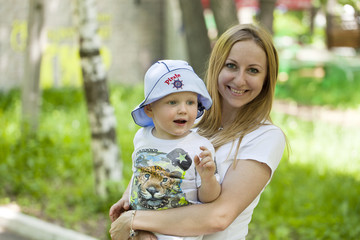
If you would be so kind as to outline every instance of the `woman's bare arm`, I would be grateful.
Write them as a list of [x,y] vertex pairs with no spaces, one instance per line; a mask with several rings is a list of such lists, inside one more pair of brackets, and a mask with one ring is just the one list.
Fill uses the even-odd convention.
[[[220,196],[214,201],[210,203],[194,205],[178,208],[159,211],[137,211],[136,215],[133,222],[133,229],[138,230],[145,230],[169,235],[188,236],[193,236],[205,234],[209,234],[226,229],[234,220],[256,197],[264,187],[270,178],[271,174],[271,169],[265,164],[252,160],[240,160],[237,164],[236,169],[230,166],[222,184],[222,190]],[[113,238],[114,240],[123,239],[128,236],[130,225],[130,213],[123,213],[112,225],[110,232],[116,232]]]

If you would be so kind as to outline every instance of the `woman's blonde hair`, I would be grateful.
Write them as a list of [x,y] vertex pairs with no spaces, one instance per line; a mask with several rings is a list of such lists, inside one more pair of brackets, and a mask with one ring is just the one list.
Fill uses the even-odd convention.
[[[279,65],[278,56],[277,52],[273,44],[271,35],[262,27],[248,24],[241,24],[232,27],[220,36],[215,45],[210,56],[207,72],[205,78],[207,88],[213,100],[213,104],[209,111],[205,112],[203,117],[197,125],[199,134],[210,139],[216,149],[226,143],[239,139],[237,150],[238,151],[242,138],[248,133],[256,129],[267,120],[271,122],[270,114],[272,106]],[[225,65],[226,60],[232,47],[236,42],[249,40],[253,41],[264,50],[267,58],[267,72],[262,89],[258,96],[253,100],[242,107],[233,123],[221,131],[218,130],[221,126],[221,97],[218,91],[218,77],[220,72]]]

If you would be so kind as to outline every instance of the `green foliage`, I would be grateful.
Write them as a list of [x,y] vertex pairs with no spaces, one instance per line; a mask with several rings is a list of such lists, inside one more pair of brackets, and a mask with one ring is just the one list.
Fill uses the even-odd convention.
[[[285,60],[281,61],[283,74],[288,75],[288,80],[283,82],[279,82],[276,87],[276,97],[282,99],[291,100],[304,105],[313,105],[328,106],[334,108],[359,108],[360,96],[358,93],[358,89],[360,89],[360,72],[358,68],[349,66],[345,59],[340,59],[336,62],[331,62],[326,64],[324,68],[318,67],[315,64],[311,63],[304,65],[294,60]],[[320,76],[315,76],[317,75],[316,71],[320,72]],[[323,72],[325,76],[321,76]]]
[[[37,135],[28,139],[22,139],[20,128],[20,94],[18,90],[14,90],[6,94],[1,92],[0,99],[0,127],[0,173],[1,177],[0,186],[0,202],[6,203],[13,200],[21,204],[25,212],[41,216],[69,227],[79,229],[82,222],[90,221],[107,215],[110,206],[119,199],[122,193],[118,191],[118,187],[113,186],[109,200],[105,203],[94,194],[94,188],[90,142],[90,132],[87,120],[86,107],[82,89],[73,88],[47,89],[42,92],[42,105],[39,129]],[[141,101],[142,87],[114,87],[111,93],[111,101],[115,108],[115,113],[118,120],[117,127],[119,145],[122,151],[122,158],[124,162],[124,183],[115,183],[123,188],[130,178],[132,145],[132,139],[136,129],[129,112]]]
[[[0,203],[17,202],[25,212],[104,239],[108,239],[107,229],[109,228],[108,211],[111,205],[118,200],[122,193],[114,186],[108,200],[103,201],[97,197],[94,191],[89,128],[87,121],[86,107],[82,89],[72,88],[44,90],[42,97],[42,111],[38,134],[33,138],[25,140],[21,138],[20,123],[20,94],[17,89],[7,93],[0,93],[0,126]],[[273,121],[283,128],[289,139],[292,149],[289,159],[284,157],[272,181],[263,194],[250,225],[249,239],[353,239],[360,234],[360,207],[358,199],[360,192],[360,166],[358,144],[360,140],[360,132],[358,128],[344,127],[318,122],[306,122],[274,112]],[[125,188],[131,175],[131,160],[133,136],[138,128],[133,122],[130,112],[143,98],[143,86],[111,86],[110,99],[116,113],[118,143],[121,148],[121,155],[124,162],[124,181],[116,184]],[[322,86],[315,85],[313,92],[320,91]],[[333,94],[329,86],[327,94]],[[102,223],[102,232],[97,230]],[[292,93],[284,96],[290,97]]]
[[348,4],[352,6],[355,10],[359,11],[360,9],[360,5],[358,1],[359,0],[338,0],[339,3],[343,5]]
[[[360,65],[359,56],[355,57],[345,57],[336,55],[330,52],[326,53],[329,57],[324,57],[318,52],[308,53],[314,55],[307,57],[309,60],[299,60],[298,57],[303,49],[311,47],[321,49],[325,47],[324,43],[326,39],[325,27],[314,26],[314,33],[311,34],[309,25],[310,17],[308,13],[303,11],[285,11],[276,10],[274,13],[274,40],[279,51],[280,61],[280,80],[276,87],[276,97],[282,99],[289,100],[306,105],[313,105],[328,106],[334,108],[359,108],[360,96],[357,91],[360,87]],[[356,4],[353,0],[339,1],[343,4]],[[318,6],[323,5],[324,1],[315,1],[314,4]],[[304,44],[312,44],[304,46]]]
[[317,26],[315,23],[314,28],[312,33],[310,26],[311,17],[308,11],[284,11],[280,9],[274,10],[274,23],[273,21],[274,34],[276,38],[281,37],[293,38],[297,42],[304,44],[318,44],[323,45],[326,40],[325,33],[325,28],[322,26]]
[[300,11],[295,11],[281,12],[280,10],[276,10],[275,12],[274,10],[274,22],[273,24],[274,28],[274,32],[275,32],[277,36],[284,36],[297,37],[301,35],[306,34],[307,31],[309,31],[307,24],[303,23],[304,16],[304,12]]

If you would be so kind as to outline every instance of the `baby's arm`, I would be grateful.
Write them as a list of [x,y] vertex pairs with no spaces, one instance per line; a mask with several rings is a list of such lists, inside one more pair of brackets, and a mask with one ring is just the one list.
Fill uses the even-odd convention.
[[203,146],[199,148],[203,151],[199,155],[194,157],[194,161],[196,169],[199,174],[201,178],[201,185],[198,190],[198,197],[200,201],[204,203],[213,201],[219,196],[221,191],[221,187],[215,176],[216,166],[215,162],[212,157],[211,152],[207,148]]

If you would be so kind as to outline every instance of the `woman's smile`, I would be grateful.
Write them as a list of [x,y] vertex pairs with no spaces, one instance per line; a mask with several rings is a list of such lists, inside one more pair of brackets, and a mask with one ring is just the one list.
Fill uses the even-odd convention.
[[233,88],[229,87],[228,87],[232,93],[239,95],[242,95],[248,91],[249,90],[237,90]]

